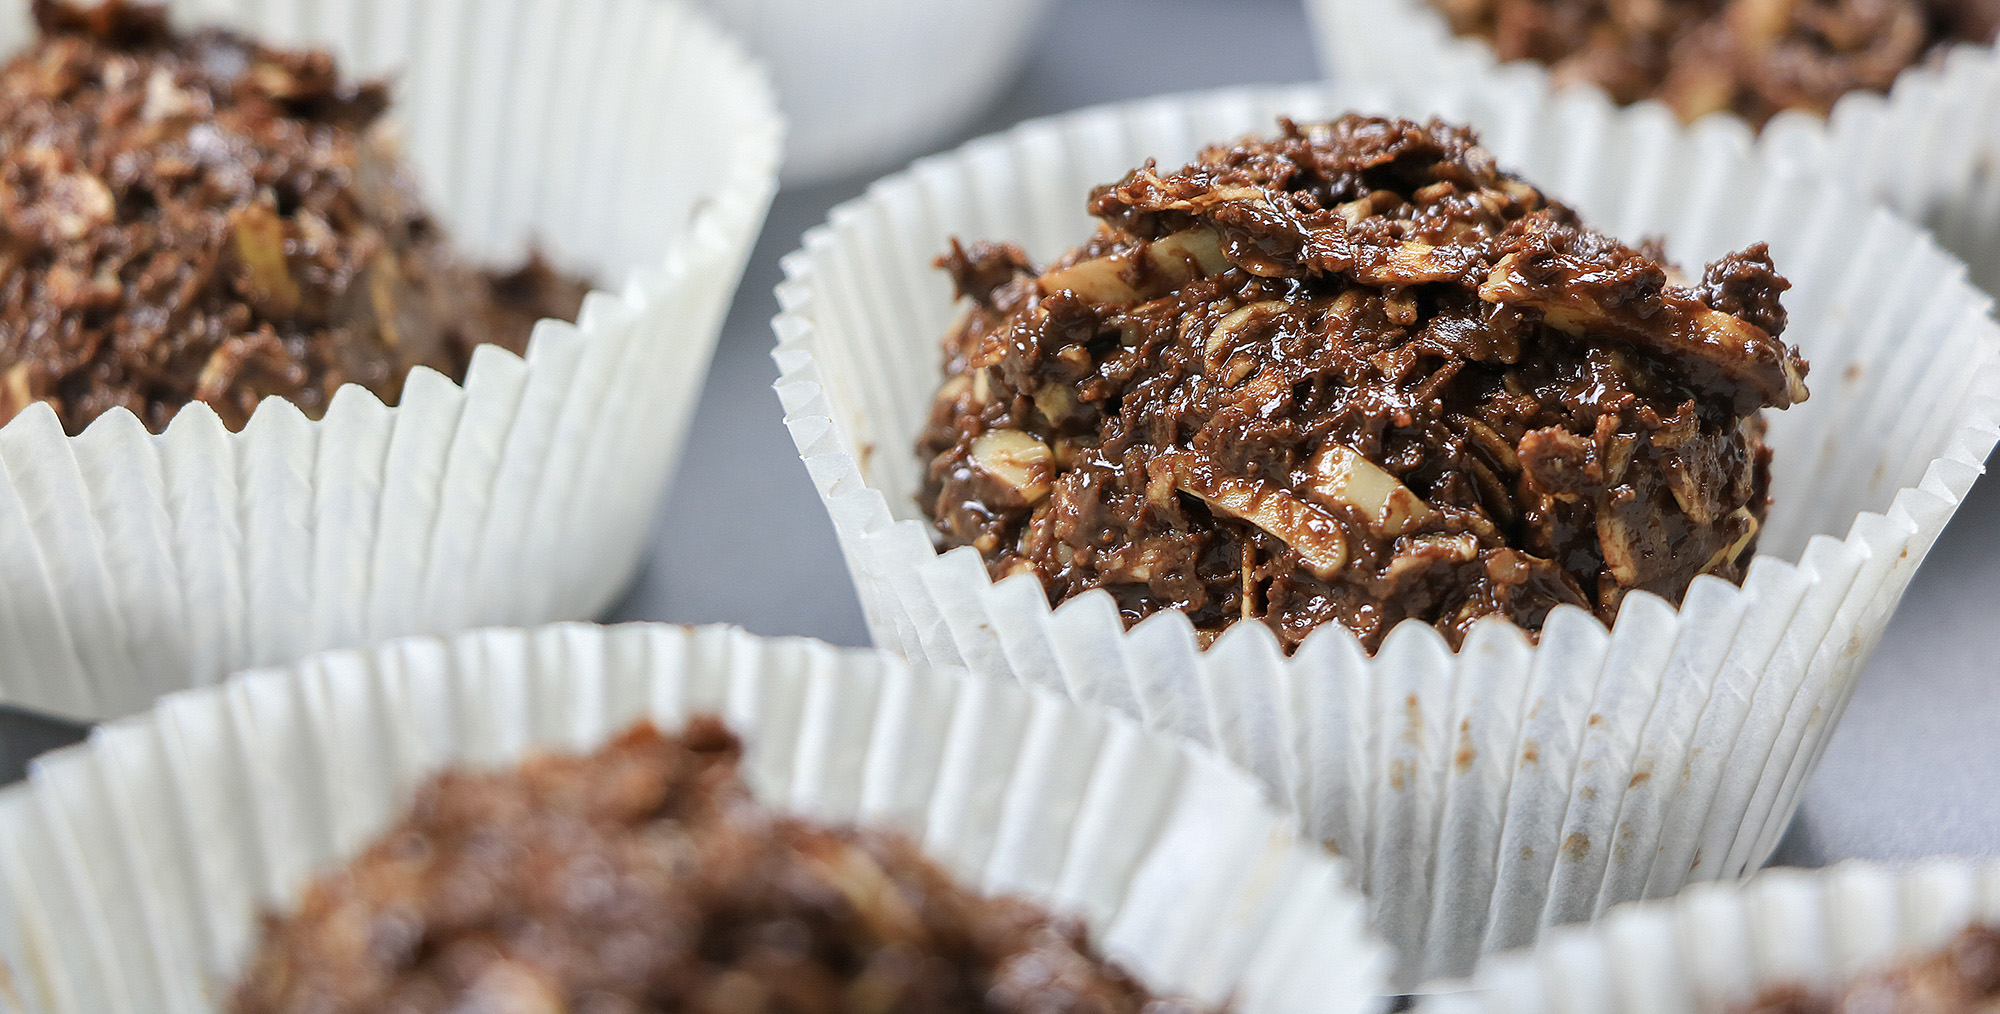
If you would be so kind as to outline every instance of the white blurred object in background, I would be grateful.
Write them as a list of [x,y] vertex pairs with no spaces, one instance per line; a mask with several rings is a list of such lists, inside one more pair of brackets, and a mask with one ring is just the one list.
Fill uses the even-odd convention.
[[1046,0],[698,0],[762,56],[776,84],[789,125],[783,183],[796,186],[896,164],[950,138],[990,104],[1017,71],[1051,4]]

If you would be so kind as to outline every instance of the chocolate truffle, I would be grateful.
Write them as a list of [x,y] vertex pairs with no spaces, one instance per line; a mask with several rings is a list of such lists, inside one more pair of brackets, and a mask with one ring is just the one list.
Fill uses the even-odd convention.
[[899,834],[829,827],[775,814],[753,803],[738,770],[741,744],[713,719],[697,719],[676,739],[640,725],[589,756],[537,756],[510,773],[446,772],[422,788],[407,816],[343,870],[315,881],[294,913],[266,919],[263,938],[230,1004],[235,1014],[488,1011],[793,1012],[800,1014],[1047,1014],[1180,1014],[1193,1008],[1152,997],[1134,978],[1100,957],[1077,925],[1018,899],[984,897],[962,888]]
[[1817,991],[1791,985],[1768,990],[1752,1002],[1736,1008],[1733,1014],[1875,1014],[1880,1011],[1907,1014],[1975,1014],[1992,1011],[2000,1000],[2000,928],[1976,925],[1964,931],[1936,953],[1883,972],[1864,976],[1838,989]]
[[945,338],[945,377],[917,450],[927,469],[921,503],[948,546],[976,546],[996,578],[1033,574],[1056,602],[1102,587],[1130,623],[1162,609],[1184,610],[1205,642],[1239,619],[1266,622],[1289,650],[1324,622],[1345,624],[1372,650],[1392,626],[1411,617],[1435,625],[1456,645],[1478,618],[1497,614],[1533,632],[1555,605],[1577,605],[1610,622],[1627,592],[1642,588],[1677,602],[1697,574],[1740,581],[1767,506],[1768,462],[1758,411],[1805,399],[1805,363],[1783,342],[1782,280],[1762,245],[1719,259],[1694,283],[1680,281],[1655,248],[1633,248],[1584,228],[1573,212],[1496,164],[1466,128],[1353,115],[1208,150],[1177,172],[1144,167],[1090,196],[1097,234],[1039,274],[1012,245],[957,246],[942,260],[971,306]]
[[40,39],[0,70],[0,423],[37,401],[48,402],[71,434],[112,408],[126,407],[157,432],[189,401],[207,402],[232,429],[241,427],[263,396],[282,396],[317,418],[341,383],[358,383],[393,402],[411,368],[421,363],[462,378],[475,345],[489,341],[520,351],[539,316],[574,317],[586,287],[537,263],[497,277],[462,265],[424,208],[381,123],[388,97],[383,86],[346,84],[327,53],[276,50],[224,31],[174,32],[161,8],[114,1],[92,8],[35,0]]
[[2000,24],[2000,5],[1991,0],[1951,3],[1928,0],[1433,0],[1458,34],[1485,37],[1502,60],[1531,59],[1546,63],[1558,83],[1585,83],[1602,87],[1620,104],[1660,98],[1687,121],[1717,111],[1734,113],[1759,126],[1782,110],[1796,109],[1824,116],[1841,96],[1855,90],[1886,92],[1900,72],[1925,60],[1937,48],[1955,42],[1991,43]]

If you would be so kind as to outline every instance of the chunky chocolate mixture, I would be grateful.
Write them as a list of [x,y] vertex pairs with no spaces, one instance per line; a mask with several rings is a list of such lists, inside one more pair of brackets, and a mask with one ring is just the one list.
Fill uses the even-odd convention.
[[1780,111],[1796,108],[1824,116],[1842,95],[1855,90],[1886,92],[1899,72],[1925,60],[1932,51],[1951,42],[1991,42],[2000,26],[2000,3],[1995,0],[1433,0],[1458,33],[1487,38],[1502,60],[1531,59],[1548,64],[1557,81],[1597,84],[1622,104],[1658,97],[1688,120],[1716,111],[1732,112],[1760,125]]
[[189,401],[208,402],[231,428],[241,428],[261,397],[280,395],[317,417],[341,383],[358,383],[393,401],[411,367],[422,363],[461,378],[475,345],[489,341],[520,350],[539,316],[574,317],[586,287],[536,262],[513,274],[488,276],[457,263],[378,124],[388,100],[382,85],[346,85],[326,53],[276,51],[219,30],[176,35],[161,8],[114,1],[92,8],[34,0],[42,38],[0,70],[0,423],[37,401],[49,402],[72,434],[109,409],[123,406],[156,432]]
[[1635,249],[1584,228],[1572,212],[1508,173],[1462,127],[1353,116],[1209,150],[1175,173],[1145,167],[1091,196],[1098,234],[1039,275],[1012,245],[955,246],[943,262],[972,306],[945,340],[946,378],[918,447],[928,471],[921,502],[949,546],[977,546],[996,577],[1033,573],[1055,601],[1103,587],[1131,623],[1160,609],[1183,609],[1206,640],[1240,619],[1267,622],[1291,648],[1324,622],[1343,623],[1371,647],[1406,617],[1434,624],[1456,644],[1477,618],[1498,614],[1534,631],[1557,604],[1582,606],[1610,622],[1626,592],[1643,588],[1677,602],[1697,574],[1740,580],[1767,505],[1767,469],[1758,410],[1805,399],[1804,362],[1783,342],[1782,280],[1761,245],[1717,261],[1692,285],[1677,281],[1656,250]]
[[541,756],[506,774],[445,773],[422,789],[407,816],[345,869],[313,884],[295,914],[267,919],[262,942],[230,1004],[235,1013],[358,1014],[365,1012],[691,1012],[695,1014],[1060,1014],[1178,1014],[1192,1008],[1151,997],[1137,981],[1098,955],[1078,926],[1016,899],[981,897],[963,889],[897,834],[829,828],[773,814],[753,803],[737,771],[741,744],[713,719],[697,719],[676,739],[640,725],[591,756]]
[[1975,1014],[1994,1010],[2000,1003],[2000,928],[1977,926],[1967,929],[1936,954],[1882,973],[1866,976],[1841,989],[1820,992],[1794,986],[1770,989],[1751,1003],[1737,1008],[1734,1014]]

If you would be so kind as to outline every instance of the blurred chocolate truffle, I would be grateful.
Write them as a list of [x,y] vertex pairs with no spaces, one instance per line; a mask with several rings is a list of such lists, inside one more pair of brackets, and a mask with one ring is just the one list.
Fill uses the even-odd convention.
[[461,378],[476,344],[491,342],[520,351],[538,317],[574,317],[586,287],[535,262],[518,271],[491,276],[458,261],[380,125],[388,97],[383,86],[346,84],[327,53],[277,50],[222,30],[176,33],[162,8],[116,0],[93,7],[34,0],[40,39],[0,69],[0,423],[38,401],[49,403],[72,434],[111,408],[125,407],[156,432],[190,401],[207,402],[232,429],[242,427],[261,398],[280,395],[317,418],[342,383],[359,383],[393,403],[412,367],[424,364]]
[[1487,39],[1501,60],[1532,59],[1548,65],[1556,82],[1595,84],[1621,103],[1660,98],[1687,121],[1712,112],[1734,113],[1759,126],[1781,111],[1796,109],[1824,116],[1849,91],[1887,92],[1900,72],[1926,61],[1940,48],[1955,42],[1991,43],[2000,27],[2000,1],[1944,2],[1936,0],[1433,0],[1457,33]]
[[1880,972],[1860,976],[1840,987],[1818,990],[1792,985],[1769,988],[1750,1003],[1736,1007],[1730,1014],[1875,1014],[1882,1011],[1904,1014],[1982,1014],[2000,1006],[2000,926],[1977,925],[1967,928],[1937,951]]
[[1055,603],[1101,587],[1130,623],[1163,609],[1183,610],[1206,642],[1239,619],[1268,623],[1289,650],[1325,622],[1346,625],[1372,650],[1403,619],[1433,623],[1455,646],[1480,617],[1502,616],[1533,632],[1556,605],[1577,605],[1610,623],[1626,593],[1643,588],[1677,603],[1698,574],[1740,581],[1767,507],[1768,467],[1758,410],[1804,400],[1805,362],[1783,342],[1782,280],[1761,244],[1713,263],[1698,282],[1681,282],[1656,248],[1632,248],[1585,228],[1574,213],[1497,165],[1466,128],[1351,115],[1209,150],[1177,172],[1144,167],[1090,197],[1098,232],[1043,272],[1012,245],[957,246],[943,261],[971,306],[945,339],[945,377],[917,449],[927,469],[922,504],[948,547],[975,546],[996,578],[1031,573]]
[[421,789],[409,813],[348,866],[315,882],[295,912],[270,918],[229,1009],[237,1014],[403,1012],[771,1012],[775,1014],[1049,1014],[1191,1014],[1193,1008],[1158,998],[1094,950],[1079,925],[1018,899],[983,897],[960,886],[900,834],[823,826],[770,811],[754,803],[738,771],[742,745],[714,719],[697,719],[677,737],[637,726],[589,756],[546,755],[503,773],[446,772]]

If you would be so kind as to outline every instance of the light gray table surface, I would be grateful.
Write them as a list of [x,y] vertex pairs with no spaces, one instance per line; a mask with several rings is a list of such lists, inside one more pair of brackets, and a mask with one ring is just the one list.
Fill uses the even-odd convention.
[[[1915,579],[1824,758],[1776,861],[1811,866],[1853,857],[1902,860],[1937,854],[2000,855],[2000,696],[1992,688],[2000,662],[2000,487],[1980,485]],[[770,353],[779,259],[836,204],[861,193],[869,179],[858,178],[779,194],[725,327],[676,483],[660,514],[651,555],[635,587],[606,619],[737,623],[757,633],[807,635],[846,645],[867,644],[866,630],[830,528],[780,419]],[[976,136],[1027,118],[1108,101],[1232,84],[1311,80],[1317,71],[1299,0],[1058,0],[1040,43],[1016,84],[964,137]],[[32,754],[76,734],[0,712],[0,780],[12,779]]]

